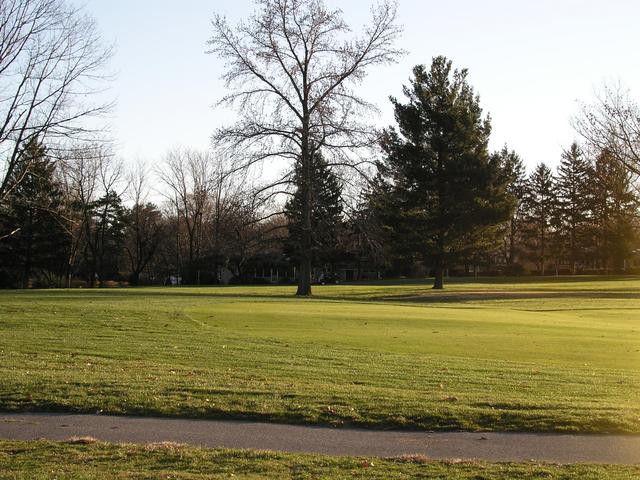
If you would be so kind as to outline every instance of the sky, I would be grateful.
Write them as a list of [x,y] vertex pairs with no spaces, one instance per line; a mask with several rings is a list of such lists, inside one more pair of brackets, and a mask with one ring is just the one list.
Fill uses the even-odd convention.
[[[469,81],[480,96],[482,108],[492,117],[493,132],[490,147],[495,150],[506,144],[519,153],[530,169],[540,162],[556,165],[564,148],[577,138],[570,121],[579,110],[580,103],[591,101],[604,82],[621,82],[634,93],[640,96],[640,31],[636,28],[640,14],[640,0],[399,0],[399,22],[405,30],[397,45],[408,52],[397,64],[371,70],[360,92],[380,107],[380,116],[370,119],[378,126],[392,125],[393,117],[389,96],[402,97],[402,85],[408,83],[412,67],[418,64],[429,65],[433,57],[442,54],[451,59],[456,68],[469,68]],[[126,161],[160,162],[167,149],[179,146],[207,149],[215,128],[233,121],[233,112],[213,108],[225,92],[220,76],[223,71],[223,62],[206,53],[206,42],[211,34],[211,19],[215,12],[225,14],[232,23],[247,17],[254,9],[253,0],[85,0],[86,10],[96,19],[104,40],[117,48],[110,67],[115,76],[109,94],[118,102],[110,121],[118,155]],[[329,6],[342,8],[345,19],[356,31],[369,20],[371,0],[325,0]]]

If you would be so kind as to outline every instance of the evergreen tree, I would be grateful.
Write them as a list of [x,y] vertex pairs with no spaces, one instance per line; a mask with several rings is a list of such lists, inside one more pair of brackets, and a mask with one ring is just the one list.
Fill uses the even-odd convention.
[[552,172],[546,164],[540,162],[529,178],[527,193],[525,202],[526,208],[526,219],[527,225],[526,234],[532,259],[536,262],[540,274],[544,275],[547,261],[552,255],[553,226],[557,213],[556,183]]
[[85,223],[85,246],[84,251],[85,271],[90,287],[95,286],[96,282],[118,277],[122,257],[125,234],[126,218],[126,211],[122,203],[121,197],[115,192],[111,190],[89,206],[89,219]]
[[514,203],[514,208],[510,217],[504,225],[503,236],[502,255],[507,268],[506,273],[511,274],[517,272],[522,268],[519,263],[522,252],[522,236],[523,222],[525,214],[525,202],[527,190],[527,178],[526,169],[522,160],[516,152],[511,150],[505,145],[502,150],[493,154],[495,161],[500,163],[504,174],[507,180],[507,192]]
[[[342,185],[335,174],[319,152],[313,157],[312,168],[311,197],[312,266],[319,266],[331,261],[336,252],[343,211],[342,202]],[[302,261],[303,257],[301,250],[303,231],[304,198],[301,189],[297,189],[285,206],[285,212],[288,222],[288,237],[285,243],[285,252],[298,264]],[[301,174],[300,167],[293,173],[296,177]],[[299,179],[295,178],[293,183],[298,185]]]
[[633,250],[634,242],[637,237],[634,222],[637,216],[640,203],[636,193],[633,188],[631,174],[620,161],[606,150],[598,155],[594,161],[592,181],[589,188],[593,191],[593,236],[595,245],[596,263],[607,272],[623,270],[625,260]]
[[570,264],[572,273],[576,275],[578,262],[585,259],[585,253],[587,249],[585,244],[589,221],[589,214],[591,191],[589,184],[591,173],[591,167],[577,143],[574,142],[569,149],[563,152],[561,162],[558,168],[557,179],[558,204],[560,211],[560,228],[562,233],[562,237]]
[[488,142],[491,128],[489,118],[483,118],[478,97],[467,81],[467,70],[452,70],[452,62],[441,56],[434,58],[430,69],[420,65],[414,68],[410,86],[404,88],[407,104],[392,98],[399,130],[387,129],[381,144],[387,156],[379,165],[381,183],[379,204],[382,218],[397,240],[407,248],[422,257],[435,271],[434,289],[444,288],[443,278],[445,269],[480,253],[495,248],[499,240],[499,228],[510,216],[514,204],[507,192],[507,183],[499,162],[488,154]]
[[[32,286],[33,277],[38,274],[48,277],[62,275],[65,262],[66,237],[59,215],[62,205],[60,189],[54,177],[55,165],[48,157],[45,147],[35,140],[28,143],[23,150],[16,168],[11,174],[16,177],[15,187],[9,196],[7,204],[0,218],[0,230],[14,233],[0,242],[0,251],[1,263],[9,277],[9,283],[21,285],[24,289]],[[49,285],[53,281],[49,278]]]

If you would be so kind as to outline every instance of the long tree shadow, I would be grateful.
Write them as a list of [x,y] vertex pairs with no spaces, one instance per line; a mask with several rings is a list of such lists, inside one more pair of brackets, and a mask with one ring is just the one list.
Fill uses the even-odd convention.
[[[429,292],[423,294],[419,293],[413,294],[384,295],[375,299],[379,301],[387,301],[407,303],[465,303],[483,301],[512,300],[555,299],[606,299],[617,300],[636,299],[640,300],[640,292],[631,292],[627,290],[609,290],[605,291],[543,291],[521,292],[497,291],[457,292],[433,294]],[[637,308],[629,307],[629,309],[640,309],[640,303]]]
[[[277,301],[324,301],[374,303],[435,304],[443,303],[460,304],[483,301],[553,299],[591,299],[630,300],[640,299],[640,287],[637,276],[621,277],[575,277],[477,278],[458,278],[451,282],[452,290],[436,291],[432,290],[428,279],[419,279],[352,283],[334,286],[318,287],[311,298],[294,297],[295,287],[287,285],[238,286],[174,287],[129,287],[115,288],[5,291],[12,295],[26,295],[41,299],[64,300],[74,299],[89,300],[112,300],[132,298],[145,298],[182,299],[186,298],[215,299],[262,302]],[[608,281],[630,283],[619,288],[606,288]],[[601,289],[576,285],[596,281]],[[508,288],[516,284],[520,290]]]

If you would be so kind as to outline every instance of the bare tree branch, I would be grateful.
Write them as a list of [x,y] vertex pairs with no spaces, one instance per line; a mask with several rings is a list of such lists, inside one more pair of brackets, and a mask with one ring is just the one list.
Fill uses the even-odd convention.
[[36,139],[49,147],[56,143],[70,139],[90,139],[102,128],[96,124],[92,126],[91,121],[107,112],[112,104],[86,102],[98,94],[104,92],[107,78],[104,68],[112,53],[112,49],[103,47],[94,21],[77,8],[70,5],[64,0],[3,0],[0,4],[0,203],[2,203],[21,180],[14,175],[24,145]]

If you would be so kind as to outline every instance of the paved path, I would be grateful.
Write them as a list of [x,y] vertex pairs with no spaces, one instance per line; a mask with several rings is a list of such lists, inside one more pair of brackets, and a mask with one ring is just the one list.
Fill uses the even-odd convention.
[[90,436],[104,441],[122,443],[152,443],[170,441],[200,446],[316,453],[335,455],[373,456],[390,457],[408,454],[420,454],[432,459],[474,459],[490,461],[537,461],[559,463],[585,463],[640,464],[640,436],[570,435],[502,433],[464,433],[460,432],[442,433],[379,431],[225,421],[194,420],[57,414],[0,414],[0,439],[27,440],[41,439],[64,440],[74,436]]

